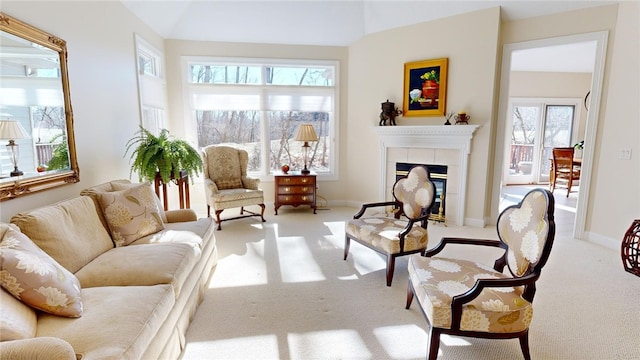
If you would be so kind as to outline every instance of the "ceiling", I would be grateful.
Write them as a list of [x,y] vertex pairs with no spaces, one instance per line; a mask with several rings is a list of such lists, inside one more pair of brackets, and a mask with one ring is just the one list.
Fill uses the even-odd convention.
[[[305,45],[348,46],[368,34],[399,27],[499,6],[503,22],[610,4],[616,1],[534,1],[512,0],[493,1],[419,0],[406,1],[388,0],[289,0],[283,1],[263,0],[120,0],[129,10],[165,39]],[[552,49],[562,51],[562,56],[539,52],[534,55],[543,59],[556,59],[555,68],[561,71],[581,71],[593,69],[592,50],[589,46],[583,47],[577,46],[571,49]],[[530,56],[521,56],[519,61],[514,56],[514,67],[528,68],[526,61]]]

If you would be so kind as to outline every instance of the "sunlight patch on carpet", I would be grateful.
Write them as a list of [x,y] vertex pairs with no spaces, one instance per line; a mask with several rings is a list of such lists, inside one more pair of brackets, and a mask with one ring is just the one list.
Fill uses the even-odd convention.
[[216,288],[237,287],[267,284],[268,280],[267,266],[264,257],[264,240],[259,242],[247,244],[247,249],[245,255],[231,255],[219,261],[210,283],[210,288]]
[[372,354],[367,348],[366,344],[356,330],[341,329],[337,330],[303,333],[292,333],[288,335],[288,341],[290,348],[290,353],[295,355],[292,360],[301,359],[327,359],[364,358],[371,358]]
[[[405,359],[420,358],[424,357],[425,351],[424,344],[427,335],[423,329],[414,324],[402,325],[381,327],[374,329],[374,334],[389,356],[389,358],[398,359]],[[402,347],[397,345],[402,343]]]
[[440,339],[442,343],[443,344],[447,346],[469,346],[472,344],[471,343],[463,338],[454,336],[451,336],[446,334],[442,334],[440,338]]
[[[278,347],[278,340],[276,335],[273,334],[269,335],[233,338],[216,341],[209,341],[191,342],[187,344],[187,348],[190,353],[201,359],[209,359],[232,354],[238,354],[238,349],[242,349],[242,356],[248,359],[276,359],[281,358]],[[216,349],[217,355],[210,352],[212,347]]]
[[297,237],[279,237],[277,240],[277,246],[282,282],[287,283],[311,282],[326,280],[321,268],[315,260],[313,254],[306,243],[305,238],[296,236]]

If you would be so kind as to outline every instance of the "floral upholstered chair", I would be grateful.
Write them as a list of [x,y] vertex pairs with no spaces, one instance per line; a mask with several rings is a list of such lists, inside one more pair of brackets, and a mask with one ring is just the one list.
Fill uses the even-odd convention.
[[[258,188],[260,180],[247,177],[248,155],[247,151],[227,146],[210,145],[202,149],[204,183],[207,207],[207,215],[211,217],[211,206],[214,209],[219,230],[221,230],[221,222],[223,221],[253,216],[260,216],[265,223],[264,214],[265,209],[263,191]],[[226,209],[240,207],[240,216],[224,219],[219,218],[222,211]],[[260,213],[248,211],[243,207],[257,204],[261,209]]]
[[[548,190],[539,188],[528,192],[520,203],[506,208],[498,218],[497,231],[500,240],[491,240],[456,238],[443,238],[438,245],[421,256],[412,256],[409,260],[409,283],[406,306],[408,310],[415,296],[430,326],[428,359],[437,359],[440,334],[500,339],[519,338],[521,349],[525,359],[530,359],[528,340],[528,331],[533,315],[532,303],[536,290],[536,283],[551,251],[555,234],[554,211],[554,197]],[[494,262],[493,267],[472,261],[449,258],[435,257],[446,245],[451,243],[499,247],[505,250],[504,254]],[[507,274],[502,273],[506,264],[509,270]]]
[[[346,225],[344,256],[344,260],[347,259],[351,239],[380,253],[387,256],[386,282],[387,286],[391,286],[394,270],[396,257],[424,251],[427,247],[428,239],[427,225],[431,207],[435,201],[435,187],[429,176],[427,168],[423,166],[414,166],[405,177],[401,178],[394,184],[393,191],[394,201],[363,204],[361,210]],[[368,208],[392,206],[395,210],[392,217],[363,217]]]

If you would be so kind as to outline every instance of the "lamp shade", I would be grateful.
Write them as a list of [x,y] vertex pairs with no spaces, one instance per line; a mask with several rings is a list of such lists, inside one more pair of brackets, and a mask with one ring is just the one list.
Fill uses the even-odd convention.
[[29,135],[22,125],[18,121],[10,120],[0,120],[0,139],[5,140],[13,140],[18,139],[29,138]]
[[318,137],[315,131],[313,126],[310,124],[301,124],[298,129],[297,134],[295,140],[298,141],[302,141],[306,142],[313,141],[318,141]]

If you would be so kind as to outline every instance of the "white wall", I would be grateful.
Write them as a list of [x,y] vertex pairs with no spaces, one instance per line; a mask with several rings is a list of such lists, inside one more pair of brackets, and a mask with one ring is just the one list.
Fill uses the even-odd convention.
[[163,40],[154,33],[117,1],[82,2],[76,1],[2,1],[2,12],[28,23],[67,41],[70,87],[80,175],[80,182],[55,189],[0,202],[0,221],[8,221],[15,213],[76,196],[85,188],[112,179],[129,177],[128,157],[124,159],[125,144],[137,129],[139,122],[139,112],[136,79],[134,43],[134,32],[140,33],[144,38],[158,48],[163,48]]
[[[469,180],[464,222],[479,225],[484,224],[484,207],[489,195],[486,190],[490,181],[490,166],[491,162],[490,145],[494,112],[494,96],[500,20],[500,12],[498,7],[490,9],[368,35],[349,48],[349,83],[348,94],[349,102],[347,132],[347,148],[340,153],[347,159],[348,165],[345,184],[349,190],[349,200],[360,202],[378,201],[381,178],[384,172],[380,168],[381,151],[378,139],[373,131],[379,122],[380,103],[387,99],[401,105],[403,100],[404,63],[416,61],[443,58],[449,58],[446,112],[465,110],[471,117],[471,123],[481,125],[474,135],[469,163]],[[397,125],[442,125],[446,121],[443,116],[430,117],[396,117]]]

